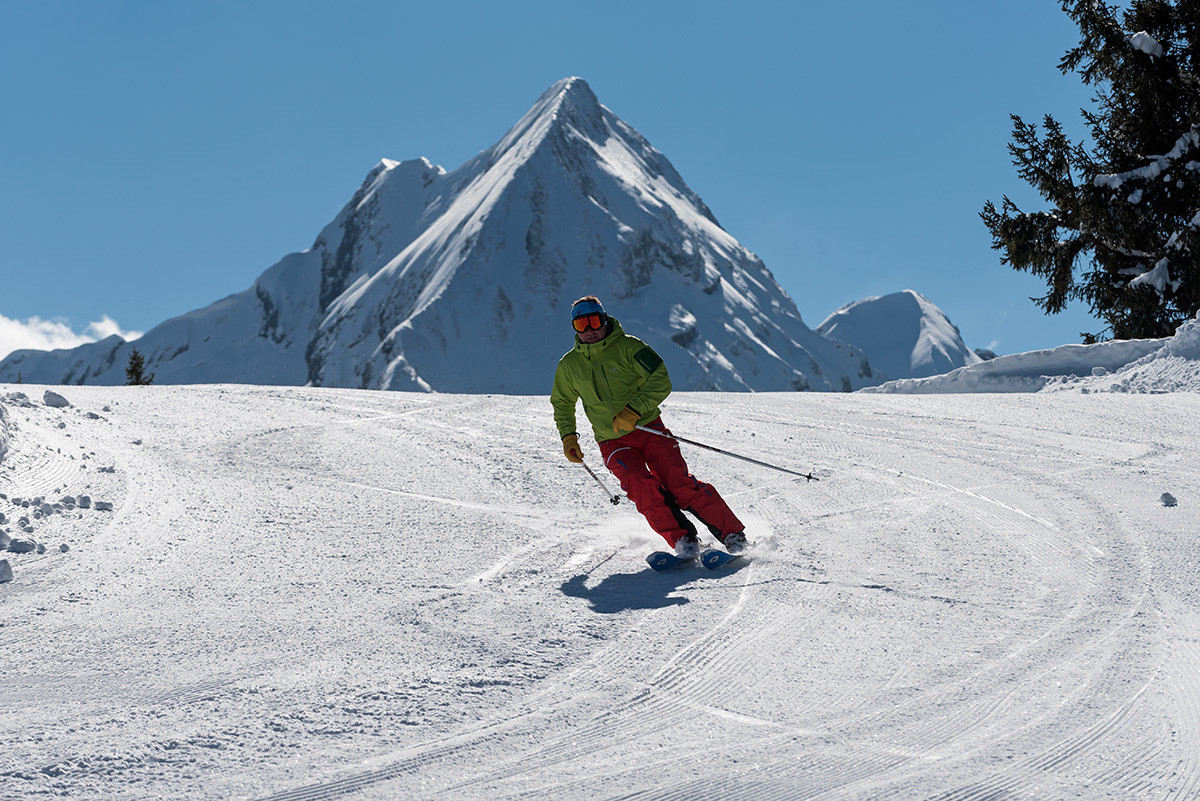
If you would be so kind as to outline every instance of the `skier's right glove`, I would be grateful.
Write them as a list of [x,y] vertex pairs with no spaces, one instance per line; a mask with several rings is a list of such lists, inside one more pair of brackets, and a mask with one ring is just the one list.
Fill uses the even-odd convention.
[[563,438],[563,445],[564,453],[569,461],[573,463],[583,463],[583,459],[582,452],[579,446],[577,434],[570,434]]

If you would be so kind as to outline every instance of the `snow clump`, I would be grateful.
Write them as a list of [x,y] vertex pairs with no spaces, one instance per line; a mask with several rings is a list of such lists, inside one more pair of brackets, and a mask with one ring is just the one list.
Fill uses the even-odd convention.
[[2,462],[8,449],[9,439],[8,416],[3,402],[0,402],[0,462]]
[[65,408],[71,406],[65,397],[51,390],[46,390],[43,397],[44,405],[56,408]]
[[1128,37],[1128,41],[1132,47],[1148,55],[1155,57],[1163,57],[1164,51],[1160,43],[1152,36],[1148,32],[1140,31]]

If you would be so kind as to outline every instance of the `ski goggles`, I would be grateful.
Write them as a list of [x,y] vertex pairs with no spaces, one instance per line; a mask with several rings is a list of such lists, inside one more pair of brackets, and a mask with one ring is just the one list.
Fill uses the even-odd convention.
[[601,329],[605,324],[605,315],[598,313],[591,313],[573,318],[572,323],[574,330],[581,333],[591,329]]

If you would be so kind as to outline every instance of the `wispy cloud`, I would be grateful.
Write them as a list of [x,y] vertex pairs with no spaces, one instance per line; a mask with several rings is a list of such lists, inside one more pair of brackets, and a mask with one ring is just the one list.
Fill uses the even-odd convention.
[[44,320],[35,316],[23,321],[8,318],[0,313],[0,360],[16,350],[25,349],[51,350],[74,347],[99,340],[114,334],[119,335],[128,342],[141,337],[143,332],[137,331],[123,331],[115,320],[105,314],[100,320],[89,323],[81,334],[77,332],[64,320]]

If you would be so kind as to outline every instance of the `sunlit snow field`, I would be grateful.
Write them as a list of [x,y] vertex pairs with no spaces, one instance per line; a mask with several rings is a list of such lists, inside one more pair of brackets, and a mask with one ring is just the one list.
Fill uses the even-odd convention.
[[[0,530],[44,544],[45,553],[5,554],[14,578],[0,585],[0,799],[626,799],[1200,798],[1200,394],[1036,394],[1007,395],[672,394],[663,411],[675,433],[820,477],[815,483],[685,446],[693,472],[717,485],[747,524],[755,558],[737,569],[653,574],[643,557],[662,545],[627,501],[613,507],[586,473],[563,459],[546,397],[448,395],[244,386],[55,387],[73,406],[46,407],[42,387],[1,386],[9,443],[0,465]],[[94,501],[35,519],[12,501],[84,496]]]

